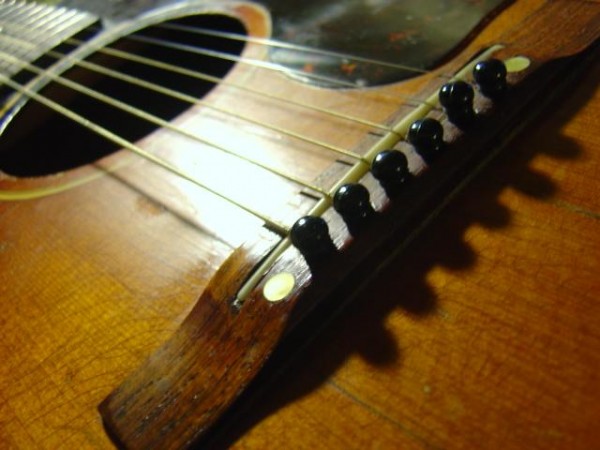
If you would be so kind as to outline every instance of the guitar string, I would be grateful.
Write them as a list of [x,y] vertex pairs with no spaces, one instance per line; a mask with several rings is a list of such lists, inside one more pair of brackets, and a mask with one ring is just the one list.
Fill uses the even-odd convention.
[[[365,87],[358,83],[345,82],[336,78],[327,77],[287,68],[283,68],[277,64],[253,59],[245,58],[214,50],[170,42],[165,40],[153,38],[141,35],[126,35],[122,39],[128,39],[165,47],[204,55],[225,60],[253,65],[261,68],[279,72],[294,73],[301,76],[318,79],[333,84],[354,88],[358,88]],[[395,100],[396,102],[400,99],[405,102],[414,102],[413,106],[418,106],[423,103],[421,100],[415,99],[408,96],[399,95],[395,96],[386,94],[376,93],[377,96]],[[422,74],[432,72],[422,69],[396,64],[396,66]],[[277,41],[263,39],[262,42],[269,42],[271,46],[281,44]],[[385,65],[394,64],[385,61],[370,60],[380,65]],[[306,51],[320,52],[322,50],[308,47],[301,47]],[[341,54],[345,57],[359,59],[360,57],[348,54]],[[447,79],[448,75],[440,74],[435,77]],[[100,32],[102,28],[94,27],[89,27]],[[241,35],[236,35],[243,40]],[[431,105],[438,109],[437,105]]]
[[29,4],[37,6],[33,8],[25,8],[21,7],[17,8],[12,8],[11,5],[5,5],[8,14],[4,14],[12,18],[13,21],[18,20],[22,20],[22,16],[25,16],[25,20],[31,21],[35,20],[36,27],[43,27],[49,22],[55,21],[51,28],[61,25],[62,26],[59,30],[54,30],[55,35],[59,33],[71,25],[72,21],[78,20],[77,16],[81,13],[77,11],[64,9],[50,8],[46,5],[30,3]]
[[[216,147],[213,143],[204,140],[198,136],[177,128],[165,121],[116,100],[93,91],[83,86],[69,80],[61,80],[57,77],[40,68],[30,64],[24,63],[11,55],[1,52],[9,59],[22,66],[26,66],[35,73],[48,76],[64,85],[73,89],[79,92],[84,93],[104,102],[150,121],[155,124],[165,127],[185,135],[197,141],[204,142],[211,146]],[[272,168],[258,162],[242,156],[222,147],[218,149],[226,153],[244,160],[296,183],[302,186],[327,196],[327,192],[320,188],[302,181],[295,177]],[[281,225],[274,224],[271,220],[262,215],[258,216],[272,227],[282,229]],[[13,42],[16,41],[21,44],[25,43],[31,47],[35,47],[33,44],[13,37]],[[8,38],[5,34],[2,38]],[[58,54],[59,57],[66,56]]]
[[23,7],[17,8],[11,7],[12,5],[3,5],[1,10],[0,17],[12,20],[21,20],[22,16],[34,18],[41,13],[42,18],[50,14],[51,10],[45,10],[44,5],[37,5],[34,3],[30,3]]
[[[353,116],[337,111],[316,105],[312,105],[292,98],[285,98],[241,84],[211,75],[203,72],[192,70],[179,66],[133,54],[128,52],[107,47],[95,49],[97,52],[120,58],[128,61],[135,62],[179,74],[202,80],[216,85],[220,85],[234,88],[256,96],[310,110],[351,122],[388,132],[392,131],[390,127],[382,124],[358,117]],[[71,38],[64,42],[75,45],[80,45],[85,42]]]
[[[257,90],[246,87],[229,82],[225,83],[220,79],[201,72],[194,71],[162,62],[142,57],[111,48],[106,47],[95,49],[96,51],[129,60],[183,74],[215,83],[225,84],[234,87],[243,89],[247,92],[269,98],[278,101],[294,104],[297,106],[315,110],[319,112],[382,130],[386,132],[393,132],[390,127],[360,118],[352,117],[348,115],[301,102],[296,102]],[[244,58],[235,57],[225,53],[215,52],[215,54],[207,55],[217,58],[221,57],[221,59],[227,55],[233,58],[238,58],[240,62],[248,63],[252,61],[258,64],[268,64],[262,69],[278,70],[280,73],[283,69],[277,64]],[[413,99],[405,95],[402,99],[405,106],[418,106],[424,102]],[[172,46],[180,46],[181,44],[164,41],[150,42],[155,45]],[[71,38],[65,41],[71,45],[82,45],[83,41]],[[400,99],[395,96],[380,94],[375,95],[386,98],[396,102]],[[211,50],[198,48],[194,47],[196,50],[210,52],[214,52]],[[138,40],[131,35],[123,37],[129,39]],[[359,87],[355,84],[351,84],[352,87]],[[190,48],[182,51],[192,51]],[[431,105],[437,109],[438,105]],[[141,36],[139,39],[146,39]],[[290,72],[286,68],[284,71]],[[7,24],[17,26],[16,24]],[[329,81],[335,81],[335,78]],[[371,95],[368,91],[366,94]],[[405,99],[409,99],[408,103]]]
[[[426,74],[431,71],[419,68],[397,63],[376,59],[363,57],[343,52],[329,50],[286,42],[279,40],[267,38],[259,38],[236,33],[209,29],[198,26],[192,26],[173,23],[163,23],[156,26],[159,28],[185,32],[207,36],[215,37],[247,43],[252,43],[266,46],[310,53],[338,58],[380,66],[403,70],[413,73],[422,74]],[[443,74],[443,78],[449,78],[451,77]]]
[[[159,159],[140,148],[98,125],[61,106],[55,102],[40,95],[23,86],[10,80],[6,77],[2,76],[8,86],[60,113],[92,131],[149,160],[187,180],[228,201],[264,221],[266,225],[283,235],[287,234],[288,229],[255,210],[247,207],[209,188],[198,180],[167,162]],[[103,100],[112,106],[120,108],[159,125],[174,129],[168,122],[162,120],[110,98],[88,89],[74,82],[63,80],[59,77],[51,75],[48,71],[33,65],[21,62],[16,58],[2,52],[11,60],[41,76],[46,75],[63,85],[82,93],[89,95],[98,100]],[[323,193],[321,189],[305,183],[300,183],[305,186],[318,192]],[[25,42],[14,37],[13,42]],[[31,42],[26,44],[34,46]],[[231,154],[235,152],[226,152]],[[61,57],[65,55],[57,55]]]
[[7,4],[4,0],[0,3],[0,7],[5,13],[15,15],[20,15],[24,13],[36,13],[41,11],[52,10],[45,5],[39,4],[31,2],[23,2],[19,3],[19,7],[15,8],[14,5],[18,2],[11,2]]
[[[355,159],[359,159],[362,157],[355,153],[313,138],[260,121],[251,118],[217,106],[203,100],[194,98],[179,92],[139,79],[134,78],[118,72],[95,65],[94,71],[140,86],[147,88],[192,104],[195,104],[204,106],[236,118],[279,133],[322,147],[339,154]],[[132,61],[140,59],[130,54],[119,54],[122,52],[109,50],[102,53],[112,54],[118,57],[124,56]],[[4,35],[3,37],[17,41],[18,44],[35,46],[34,44],[25,40],[11,36]],[[50,50],[47,54],[55,58],[60,59],[66,57],[66,55]],[[66,42],[71,42],[75,44],[82,45],[82,41],[70,39]],[[156,62],[155,66],[164,65],[164,63],[153,61]],[[384,131],[389,131],[388,127],[383,127]],[[77,64],[82,65],[83,63],[77,61]],[[146,59],[146,63],[151,61]]]
[[[105,129],[96,124],[94,124],[73,112],[66,109],[60,105],[45,98],[34,92],[15,83],[7,77],[2,75],[1,78],[5,80],[5,83],[22,93],[45,104],[46,106],[53,107],[57,112],[61,112],[70,118],[75,120],[82,125],[86,125],[91,129],[96,130],[101,135],[126,148],[152,161],[178,175],[193,182],[199,186],[248,212],[264,221],[266,225],[283,236],[287,235],[289,229],[273,221],[268,217],[261,214],[205,186],[200,182],[184,172],[165,161],[161,160],[154,155],[148,153],[142,149]],[[430,105],[427,101],[422,105]]]
[[[166,161],[160,159],[119,136],[79,115],[73,111],[68,110],[55,102],[40,95],[0,74],[5,84],[19,92],[35,100],[105,138],[129,150],[208,191],[264,221],[267,226],[284,237],[290,230],[269,217],[230,198],[210,188],[190,175]],[[110,105],[124,107],[122,103],[81,86],[74,82],[67,82],[67,80],[61,80],[62,84],[101,100],[108,101]],[[36,66],[22,62],[2,51],[11,60],[29,68],[36,73],[47,76],[59,81],[59,78]],[[159,125],[166,126],[171,125],[139,110],[125,107],[129,112],[135,112],[137,116],[152,120]],[[321,188],[316,188],[316,192],[322,192]],[[310,185],[304,184],[307,188],[314,188]],[[2,38],[7,38],[6,34]],[[20,41],[16,38],[12,40]]]
[[[361,155],[299,133],[289,130],[258,120],[252,118],[212,104],[204,100],[196,98],[181,92],[116,71],[102,67],[96,64],[74,59],[65,54],[51,50],[45,54],[57,59],[72,59],[76,65],[87,68],[89,70],[109,76],[134,85],[148,89],[193,105],[198,105],[215,110],[221,113],[253,124],[291,137],[328,150],[341,155],[357,160],[363,159]],[[13,36],[1,35],[2,39],[14,41],[18,45],[35,47],[35,44]]]
[[[140,117],[145,117],[146,119],[151,118],[153,117],[148,115],[144,116],[139,113],[143,113],[142,111],[129,109],[129,112],[133,111],[133,112],[137,113],[137,116]],[[121,107],[123,106],[123,103],[119,104],[115,101],[113,101],[112,106],[117,106],[117,105]],[[157,118],[154,118],[153,123],[157,123],[156,119]],[[160,121],[158,124],[162,126],[164,126],[164,123],[160,123]],[[59,53],[59,57],[64,57],[64,55],[60,55]],[[74,84],[69,87],[74,88]],[[309,188],[313,188],[312,186],[308,185]],[[109,98],[107,97],[103,99],[105,100]],[[88,66],[88,68],[92,67],[93,66]],[[83,90],[79,89],[80,92],[83,92],[81,91]],[[43,71],[39,70],[43,73]],[[252,162],[254,161],[250,161],[248,162]],[[98,99],[97,95],[96,98]],[[82,86],[81,86],[82,88],[84,87]],[[319,191],[319,189],[316,190]]]
[[[346,114],[326,108],[313,105],[293,99],[280,97],[276,95],[247,86],[233,82],[198,71],[194,71],[181,67],[143,57],[119,50],[106,48],[101,48],[96,51],[127,60],[136,62],[170,71],[206,81],[215,84],[219,84],[241,90],[254,95],[270,99],[276,101],[294,105],[298,107],[312,110],[345,120],[381,130],[387,132],[391,131],[391,128],[382,124]],[[83,41],[71,38],[65,41],[73,45],[82,45]],[[34,29],[42,27],[43,23],[39,22],[40,17],[28,17],[29,20],[36,18]],[[9,22],[4,25],[24,28],[18,24]],[[0,14],[0,23],[3,23],[2,18],[2,14]],[[45,11],[46,16],[50,11]],[[61,23],[54,25],[52,28]],[[47,27],[44,31],[48,31]]]
[[[190,180],[192,177],[185,174],[163,161],[158,161],[146,154],[140,149],[128,144],[111,133],[75,114],[66,110],[50,100],[42,100],[41,96],[35,95],[30,91],[26,89],[18,89],[18,85],[8,81],[7,84],[32,98],[36,99],[51,108],[66,115],[70,118],[81,124],[87,124],[90,129],[115,142],[154,162],[171,171],[177,173],[185,178]],[[169,124],[155,120],[150,115],[145,115],[140,111],[133,110],[130,108],[124,108],[122,103],[118,104],[108,97],[100,97],[89,91],[87,93],[92,95],[96,98],[102,100],[108,100],[111,105],[120,107],[134,113],[139,117],[143,117],[151,120],[161,126],[165,126]],[[238,206],[263,220],[267,225],[276,230],[279,230],[280,234],[285,231],[283,226],[275,223],[269,218],[238,203],[233,202]],[[84,87],[74,83],[67,85],[81,92],[85,92]],[[322,192],[321,188],[316,188],[305,183],[301,184],[318,192]],[[38,67],[34,72],[40,74],[50,75]],[[232,201],[211,189],[206,189],[227,200]],[[191,180],[202,187],[208,188],[197,180]],[[56,80],[58,77],[51,77]],[[28,45],[34,45],[30,43]],[[1,77],[5,79],[7,77]],[[61,83],[64,85],[67,83]]]
[[[228,53],[197,46],[188,45],[163,39],[154,38],[147,36],[133,33],[121,37],[125,39],[189,53],[197,54],[223,60],[250,65],[263,69],[280,73],[293,74],[348,88],[357,88],[364,87],[353,83],[329,77],[287,68],[275,63],[243,57]],[[99,32],[103,30],[97,27],[91,27]],[[139,30],[135,33],[138,33],[145,30]]]
[[[280,73],[294,75],[300,79],[307,78],[349,89],[362,89],[366,87],[359,83],[348,82],[339,79],[307,72],[300,70],[287,68],[276,63],[233,55],[228,53],[197,46],[193,46],[150,37],[141,35],[130,34],[122,37],[125,39],[143,43],[172,49],[184,52],[206,56],[227,61],[249,65],[265,70]],[[398,101],[413,103],[411,106],[418,106],[423,103],[421,100],[405,95],[399,94],[393,95],[389,94],[361,91],[360,95],[364,96],[365,94],[388,101],[398,102]]]
[[157,126],[165,128],[200,143],[208,146],[266,170],[278,176],[293,182],[303,187],[314,191],[324,196],[329,196],[328,192],[324,189],[302,180],[295,176],[246,156],[241,155],[233,151],[200,136],[196,133],[190,132],[167,121],[133,106],[101,93],[71,80],[49,72],[33,64],[26,63],[11,55],[5,52],[0,50],[0,55],[5,59],[11,60],[20,65],[24,69],[41,76],[50,78],[59,84],[80,93],[91,97],[110,106],[120,109],[138,118],[152,123]]
[[[431,71],[419,68],[393,62],[364,57],[347,53],[288,43],[280,40],[260,38],[242,35],[237,33],[213,30],[198,26],[193,27],[180,24],[170,23],[161,23],[154,26],[160,28],[181,31],[239,41],[246,43],[254,43],[267,46],[289,49],[345,59],[398,69],[420,74],[426,74]],[[38,5],[38,11],[42,13],[42,17],[55,12],[43,5]],[[336,79],[329,79],[324,81],[334,82],[334,80],[341,81]],[[444,75],[439,76],[450,79],[450,76]],[[38,27],[40,17],[36,20]],[[19,8],[19,13],[23,10]],[[72,15],[76,14],[75,10]],[[96,30],[101,31],[97,27]]]
[[[378,59],[364,57],[344,52],[328,50],[271,39],[259,38],[226,31],[213,30],[198,26],[192,26],[173,23],[159,23],[153,27],[182,31],[189,33],[198,34],[240,41],[246,43],[254,43],[267,46],[307,52],[344,59],[350,59],[354,61],[403,70],[419,74],[426,74],[432,71],[420,68]],[[442,74],[438,77],[448,79],[452,77],[446,74]],[[338,82],[343,80],[327,79],[323,81],[334,82]],[[353,87],[362,87],[354,84]],[[101,31],[97,27],[96,30]]]
[[[51,76],[51,78],[63,85],[82,93],[86,94],[113,106],[122,109],[135,116],[149,121],[155,124],[183,134],[197,141],[204,143],[220,150],[226,153],[242,159],[252,164],[256,165],[277,175],[294,182],[323,195],[328,195],[328,193],[322,189],[309,183],[307,183],[295,177],[256,161],[242,156],[237,153],[208,141],[197,135],[178,129],[166,121],[123,103],[117,100],[88,89],[81,85],[75,83],[67,84],[68,80],[63,80],[59,77]],[[93,64],[85,63],[84,67],[112,76],[119,75],[121,80],[137,83],[140,86],[139,81],[130,77],[125,78],[121,75],[105,69]],[[28,69],[39,75],[51,75],[38,67],[27,65]],[[16,38],[4,35],[3,38],[10,38],[14,41],[34,47],[32,43]],[[198,105],[197,99],[189,97],[183,97],[183,99]],[[67,56],[56,52],[50,52],[53,56],[60,59]],[[162,87],[151,84],[141,85],[155,90]],[[18,59],[14,58],[5,53],[5,55],[18,63]],[[173,95],[173,92],[165,91],[161,92]],[[344,151],[344,154],[348,155],[348,153]]]
[[182,179],[186,180],[195,185],[243,210],[252,215],[262,220],[269,229],[283,237],[287,236],[289,232],[289,228],[266,215],[223,194],[207,186],[192,175],[136,145],[120,136],[46,97],[33,91],[28,87],[14,81],[4,74],[0,73],[0,81],[16,91],[42,104],[52,110],[64,116],[100,136],[114,143],[119,146],[128,150],[166,170]]

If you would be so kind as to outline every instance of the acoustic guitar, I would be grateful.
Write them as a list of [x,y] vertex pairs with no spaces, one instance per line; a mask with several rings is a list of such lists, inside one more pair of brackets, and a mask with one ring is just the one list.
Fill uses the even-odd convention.
[[341,1],[333,4],[229,1],[42,2],[0,1],[0,76],[4,98],[0,142],[0,331],[0,448],[265,448],[590,449],[600,447],[600,355],[600,205],[596,194],[600,155],[597,43],[600,30],[600,4],[596,1],[369,2]]

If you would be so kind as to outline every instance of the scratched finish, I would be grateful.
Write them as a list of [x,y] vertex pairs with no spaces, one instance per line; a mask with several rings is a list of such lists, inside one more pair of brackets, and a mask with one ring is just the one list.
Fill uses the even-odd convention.
[[[314,272],[309,286],[287,302],[271,305],[267,312],[261,293],[255,291],[246,301],[238,315],[227,309],[230,316],[216,337],[207,326],[206,317],[215,302],[223,307],[231,297],[231,286],[227,279],[235,279],[238,273],[247,273],[247,267],[238,266],[239,258],[231,258],[211,284],[188,318],[172,339],[120,385],[102,404],[100,410],[110,430],[130,449],[179,448],[190,443],[225,409],[236,394],[235,386],[244,386],[257,367],[257,359],[267,356],[269,339],[281,333],[281,322],[286,320],[285,306],[303,308],[319,303],[319,294],[338,284],[338,279],[369,249],[376,248],[388,231],[377,224],[397,224],[398,239],[410,235],[411,228],[403,229],[401,225],[419,211],[417,205],[430,204],[427,195],[432,184],[444,195],[450,191],[451,177],[466,162],[464,158],[474,149],[488,155],[497,142],[511,133],[516,123],[532,119],[534,112],[542,111],[545,104],[538,101],[546,98],[572,70],[568,59],[541,65],[546,59],[576,53],[597,38],[597,27],[600,11],[593,3],[546,2],[531,15],[525,15],[521,33],[508,33],[491,40],[506,42],[507,46],[498,56],[503,58],[517,54],[531,55],[539,70],[511,87],[504,100],[489,112],[489,118],[473,131],[461,136],[456,129],[444,122],[448,151],[433,164],[428,174],[418,178],[401,196],[394,198],[385,214],[374,220],[367,232],[351,241],[345,239],[346,229],[334,215],[326,215],[334,240],[346,244],[338,255],[332,257],[322,271]],[[292,252],[284,255],[271,270],[271,274],[289,270],[304,277],[307,272]],[[375,402],[396,417],[396,410],[404,408],[385,396]],[[223,349],[220,366],[207,359],[206,349]],[[526,303],[522,301],[515,306],[517,317],[529,317],[525,310],[518,308]],[[378,253],[373,265],[363,267],[368,275],[383,255]],[[579,59],[571,65],[583,69],[586,65]],[[278,311],[278,320],[269,324],[273,311]],[[379,197],[375,190],[370,189],[376,204]],[[345,295],[336,296],[338,307]],[[371,305],[378,307],[377,295]],[[472,51],[465,53],[464,58],[472,56]],[[405,269],[410,270],[410,264],[402,264]],[[584,370],[583,377],[587,378],[590,374]],[[515,121],[503,122],[512,116]],[[419,414],[415,420],[428,416]],[[482,317],[481,323],[490,323]],[[259,325],[260,319],[268,323]]]
[[[321,48],[402,65],[422,70],[431,69],[459,44],[485,16],[506,1],[498,0],[467,1],[463,0],[412,0],[408,1],[380,0],[366,2],[361,0],[346,0],[339,2],[332,2],[296,0],[283,2],[274,0],[263,0],[272,11],[275,22],[274,34],[276,38],[302,46]],[[375,85],[415,76],[417,72],[362,62],[354,61],[350,58],[339,58],[285,49],[273,49],[271,56],[273,60],[294,68],[308,67],[312,72],[361,85]],[[331,83],[324,83],[328,86],[337,87]]]
[[600,162],[597,116],[600,112],[599,64],[575,91],[515,144],[467,188],[413,247],[366,287],[349,311],[335,321],[287,370],[244,418],[230,428],[218,444],[238,449],[284,448],[459,450],[484,449],[587,450],[600,447],[597,425],[600,420],[600,305],[600,200],[597,194]]
[[[597,70],[578,85],[569,101],[548,109],[545,120],[531,128],[526,139],[507,148],[506,154],[477,180],[402,259],[398,259],[363,292],[358,300],[268,392],[244,420],[235,421],[224,443],[241,449],[288,448],[441,448],[455,450],[478,448],[587,450],[600,447],[598,439],[600,384],[598,286],[600,234],[597,183],[600,168],[598,122],[600,107]],[[154,193],[165,193],[168,201],[183,194],[154,170],[142,164],[128,177],[111,176],[72,192],[37,201],[0,205],[0,448],[114,448],[102,426],[96,405],[175,331],[232,247],[181,215]],[[291,108],[283,111],[307,130],[330,135],[341,145],[352,131],[338,123],[314,119]],[[516,1],[515,8],[492,23],[480,39],[502,33],[516,16],[522,20],[543,1]],[[359,96],[367,117],[382,121],[394,107],[365,91]],[[339,92],[329,93],[325,106],[351,104],[351,97]],[[276,85],[292,99],[312,93],[283,83]],[[206,210],[187,208],[203,219],[225,207],[220,203]],[[240,222],[221,221],[209,229],[240,229]],[[238,122],[224,120],[221,126],[230,131],[240,130]],[[414,86],[411,81],[393,89],[401,95]],[[272,105],[252,105],[256,115],[271,109]],[[259,86],[262,76],[245,72],[246,77]],[[221,92],[219,99],[240,102],[240,98]],[[204,197],[197,205],[211,205]],[[70,177],[61,173],[50,180]]]

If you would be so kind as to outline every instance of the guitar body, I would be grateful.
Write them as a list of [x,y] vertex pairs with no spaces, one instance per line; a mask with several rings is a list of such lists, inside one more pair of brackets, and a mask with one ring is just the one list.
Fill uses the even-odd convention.
[[236,448],[289,447],[293,448],[510,449],[590,449],[600,445],[596,427],[600,414],[597,400],[600,393],[598,344],[600,276],[600,235],[596,189],[599,97],[597,82],[599,73],[597,66],[567,99],[553,106],[552,112],[537,122],[460,194],[410,248],[359,293],[352,306],[306,349],[248,411],[215,442]]
[[[344,292],[355,299],[309,344],[288,346],[303,349],[286,359],[279,354],[255,389],[259,400],[243,399],[210,437],[209,448],[417,448],[588,449],[600,446],[596,428],[600,420],[600,305],[600,203],[596,194],[600,160],[598,66],[597,61],[560,99],[553,102],[439,214],[435,221],[380,273],[364,273],[370,280],[357,292]],[[124,150],[96,162],[53,175],[31,178],[2,174],[0,212],[0,448],[114,448],[97,406],[178,331],[218,269],[240,245],[263,233],[265,246],[272,245],[274,233],[261,230],[260,221]],[[278,94],[383,123],[409,112],[413,106],[393,104],[389,95],[426,97],[438,74],[458,71],[483,47],[498,40],[515,23],[527,27],[528,20],[545,2],[517,2],[506,8],[437,72],[389,86],[353,91],[331,91],[241,64],[234,67],[226,79],[258,87],[267,85]],[[223,146],[240,141],[244,147],[264,149],[276,164],[294,169],[294,175],[311,179],[326,171],[337,157],[315,150],[314,145],[243,124],[220,113],[193,106],[173,121],[182,126],[210,131]],[[277,111],[276,124],[343,148],[355,148],[367,131],[312,112],[298,113],[292,106]],[[255,203],[280,212],[280,218],[293,220],[310,200],[297,197],[293,183],[260,178],[249,168],[248,198],[260,187],[274,194]],[[163,128],[141,142],[166,157],[201,169],[206,160]],[[272,26],[264,9],[238,3],[210,9],[239,18],[253,37],[268,37]],[[272,105],[217,86],[206,99],[265,119],[273,115]],[[265,59],[264,47],[249,44],[242,55]],[[551,53],[542,43],[527,56],[535,60]],[[201,343],[220,358],[208,340]],[[48,153],[61,143],[48,142]]]

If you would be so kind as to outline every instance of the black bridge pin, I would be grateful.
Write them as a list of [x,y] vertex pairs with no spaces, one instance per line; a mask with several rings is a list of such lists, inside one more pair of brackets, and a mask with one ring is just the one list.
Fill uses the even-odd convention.
[[304,216],[295,222],[290,231],[290,238],[293,245],[302,253],[308,264],[312,267],[317,264],[337,250],[329,234],[329,228],[326,221],[323,218],[314,216]]
[[507,89],[507,69],[504,63],[500,60],[492,58],[478,63],[475,66],[473,70],[473,76],[482,94],[491,99],[496,99],[502,96]]
[[386,192],[389,197],[394,197],[412,176],[409,171],[408,160],[405,154],[396,150],[385,150],[376,155],[372,163],[371,170],[373,177],[377,179]]
[[333,204],[334,209],[341,215],[348,228],[349,232],[354,236],[358,234],[363,230],[375,213],[370,201],[370,195],[368,189],[361,184],[355,183],[350,183],[340,187],[334,195]]
[[440,122],[431,118],[424,118],[414,122],[409,128],[407,136],[407,140],[415,149],[420,156],[429,164],[431,163],[440,152],[444,145],[443,136],[444,131]]
[[458,127],[462,129],[468,128],[474,123],[476,116],[473,105],[474,95],[474,91],[472,87],[469,83],[462,81],[456,81],[442,85],[439,93],[439,101],[444,108],[449,120]]

